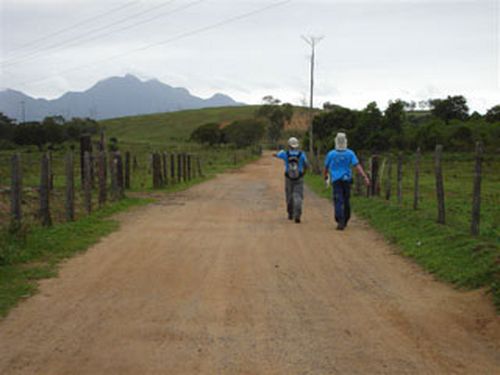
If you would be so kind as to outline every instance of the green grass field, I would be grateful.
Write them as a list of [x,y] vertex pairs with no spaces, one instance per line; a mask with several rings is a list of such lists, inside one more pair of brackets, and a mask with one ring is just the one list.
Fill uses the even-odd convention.
[[105,127],[107,137],[115,137],[121,142],[141,144],[161,145],[167,147],[176,147],[180,143],[185,143],[194,129],[203,124],[214,122],[223,124],[242,119],[253,117],[258,106],[244,106],[238,107],[209,108],[200,110],[193,110],[138,116],[119,118],[99,122]]
[[[445,156],[443,166],[447,223],[443,225],[436,223],[437,215],[433,155],[424,155],[421,166],[419,210],[413,210],[413,190],[414,160],[410,154],[406,157],[403,169],[403,203],[400,208],[396,200],[395,166],[393,164],[392,197],[387,202],[382,191],[381,197],[369,198],[355,196],[353,188],[352,204],[354,213],[368,220],[371,225],[380,232],[391,242],[398,245],[404,255],[412,258],[423,267],[441,279],[464,288],[488,287],[492,292],[496,306],[500,309],[500,235],[499,231],[500,219],[500,177],[497,173],[500,169],[500,158],[495,155],[486,155],[483,170],[481,218],[481,236],[473,237],[469,234],[471,216],[473,155],[458,154]],[[331,200],[331,192],[324,189],[322,177],[310,175],[306,178],[309,185],[315,192]]]

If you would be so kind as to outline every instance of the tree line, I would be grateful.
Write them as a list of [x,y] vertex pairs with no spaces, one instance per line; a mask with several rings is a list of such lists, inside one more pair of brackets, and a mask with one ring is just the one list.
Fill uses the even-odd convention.
[[25,146],[32,145],[36,146],[41,150],[46,146],[50,148],[67,141],[78,141],[81,135],[86,134],[97,134],[100,128],[98,123],[94,120],[87,118],[74,118],[68,121],[61,116],[54,116],[46,117],[42,122],[27,122],[18,124],[0,112],[0,149],[12,149],[18,146]]
[[[313,136],[315,149],[321,152],[334,147],[334,139],[337,132],[342,131],[347,133],[350,145],[354,148],[367,151],[380,152],[396,149],[400,150],[420,148],[424,151],[434,150],[435,144],[440,144],[450,151],[472,151],[476,141],[481,141],[486,148],[495,150],[500,148],[500,105],[495,106],[482,115],[477,112],[470,113],[465,97],[458,95],[440,99],[432,99],[418,103],[418,110],[416,102],[406,102],[400,99],[391,101],[383,112],[374,101],[361,110],[355,110],[326,102],[322,111],[315,110],[313,118]],[[292,120],[295,108],[290,103],[283,103],[270,95],[263,98],[263,104],[256,110],[254,118],[236,121],[225,127],[215,123],[202,125],[192,133],[190,140],[211,145],[232,144],[239,148],[261,142],[264,138],[272,145],[276,145],[283,140],[285,125]],[[301,143],[307,148],[309,144],[309,134],[305,133]]]
[[[415,106],[400,99],[391,101],[385,111],[380,110],[375,102],[369,103],[363,110],[354,110],[326,102],[322,112],[314,116],[313,125],[313,135],[315,148],[325,150],[333,147],[335,134],[339,131],[345,131],[348,135],[350,144],[353,148],[380,152],[392,149],[415,149],[419,147],[423,150],[429,151],[434,149],[436,144],[442,144],[447,150],[456,151],[473,151],[476,141],[482,141],[486,148],[496,149],[500,148],[500,105],[493,107],[483,116],[476,112],[470,114],[466,99],[462,96],[449,96],[444,99],[434,99],[427,101],[427,110],[415,110]],[[307,138],[304,144],[308,144]]]

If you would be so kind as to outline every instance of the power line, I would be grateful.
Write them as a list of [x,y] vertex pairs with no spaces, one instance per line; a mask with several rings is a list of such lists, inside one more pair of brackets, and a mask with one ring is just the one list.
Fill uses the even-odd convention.
[[73,29],[92,22],[96,20],[107,16],[113,13],[115,13],[138,3],[140,2],[136,0],[133,1],[107,11],[104,13],[93,16],[83,20],[73,25],[59,30],[52,33],[31,41],[7,52],[8,55],[12,53],[26,48],[27,47],[37,44],[43,41],[71,30]]
[[177,36],[141,47],[119,54],[87,64],[79,66],[63,71],[58,74],[51,75],[34,81],[20,83],[19,85],[25,85],[29,83],[38,83],[54,77],[57,77],[62,74],[68,73],[89,67],[93,67],[97,64],[109,61],[137,52],[156,47],[167,44],[195,35],[221,27],[266,11],[278,7],[282,6],[293,1],[294,0],[283,0],[257,9],[252,11],[228,18],[210,25],[179,34]]
[[[55,52],[62,49],[87,43],[91,41],[105,37],[123,31],[133,28],[160,18],[162,18],[177,13],[194,6],[208,0],[197,0],[192,2],[178,7],[170,11],[164,13],[158,14],[154,16],[137,22],[111,31],[95,35],[81,41],[77,40],[59,47],[52,50],[51,53]],[[38,58],[35,56],[33,56],[28,58],[22,59],[19,61],[15,61],[11,63],[5,63],[6,66],[11,66]],[[175,0],[171,0],[170,2],[176,1]]]
[[139,17],[143,15],[154,11],[171,4],[178,0],[169,0],[169,1],[148,9],[123,18],[111,23],[97,28],[84,33],[75,37],[70,38],[65,40],[61,42],[54,43],[44,47],[41,47],[17,59],[8,60],[1,62],[1,65],[6,66],[13,65],[26,60],[26,59],[54,49],[56,49],[69,43],[73,43],[77,40],[84,39],[86,36],[94,34],[97,32],[105,30],[117,25],[125,23],[131,19]]

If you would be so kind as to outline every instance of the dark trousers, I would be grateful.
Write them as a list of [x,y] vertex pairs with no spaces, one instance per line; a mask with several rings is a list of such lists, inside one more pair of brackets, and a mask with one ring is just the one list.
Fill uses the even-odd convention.
[[285,195],[288,215],[294,218],[300,219],[302,214],[303,190],[304,182],[303,177],[296,180],[289,179],[288,177],[285,177]]
[[350,218],[351,211],[350,204],[350,196],[351,182],[339,180],[333,182],[333,194],[334,210],[335,218],[336,222],[345,226],[348,222]]

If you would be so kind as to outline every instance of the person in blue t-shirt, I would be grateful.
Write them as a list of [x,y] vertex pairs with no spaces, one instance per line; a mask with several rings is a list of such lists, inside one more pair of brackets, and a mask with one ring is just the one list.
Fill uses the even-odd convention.
[[346,227],[350,217],[350,190],[352,182],[352,172],[351,168],[355,167],[357,171],[364,177],[365,183],[368,186],[371,182],[360,164],[356,155],[353,151],[347,148],[347,139],[345,133],[338,133],[335,139],[335,148],[328,153],[325,160],[324,177],[327,181],[329,176],[332,183],[333,196],[333,200],[335,211],[335,219],[337,223],[337,229],[342,230]]
[[285,161],[285,194],[287,211],[289,220],[295,220],[296,223],[300,223],[302,214],[303,188],[304,183],[303,178],[308,166],[308,163],[306,155],[303,151],[299,150],[299,141],[294,137],[292,137],[288,140],[289,150],[282,150],[272,155]]

